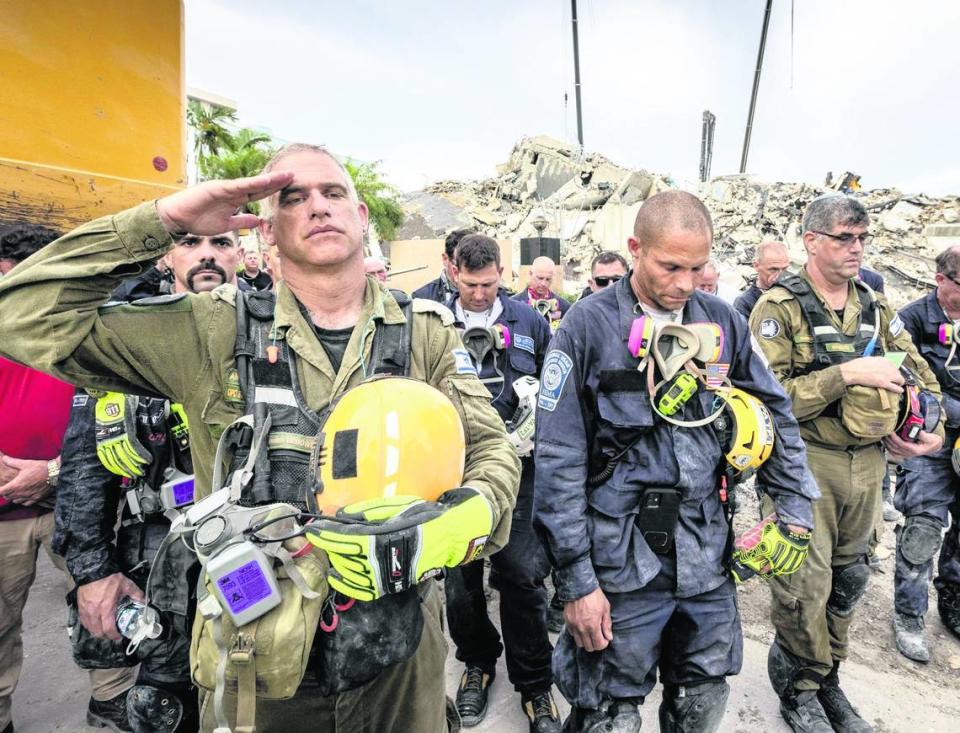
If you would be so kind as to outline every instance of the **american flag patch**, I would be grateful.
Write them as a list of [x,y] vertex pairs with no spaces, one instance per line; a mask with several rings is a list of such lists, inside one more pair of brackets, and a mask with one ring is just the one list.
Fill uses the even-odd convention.
[[729,370],[729,363],[712,362],[705,365],[705,381],[708,389],[713,389],[722,386]]

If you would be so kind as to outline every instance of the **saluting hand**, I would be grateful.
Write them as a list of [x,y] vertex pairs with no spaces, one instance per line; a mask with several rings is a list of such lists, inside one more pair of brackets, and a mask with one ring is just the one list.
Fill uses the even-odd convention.
[[243,228],[254,228],[259,224],[260,218],[252,214],[238,213],[238,209],[248,203],[262,199],[280,190],[291,182],[294,174],[289,171],[276,171],[269,173],[241,179],[204,182],[160,199],[157,203],[158,214],[166,230],[171,233],[186,232],[201,235],[212,235]]
[[568,629],[577,645],[589,652],[598,651],[606,648],[613,639],[611,614],[609,602],[599,587],[585,596],[575,601],[566,603],[564,607],[564,618]]

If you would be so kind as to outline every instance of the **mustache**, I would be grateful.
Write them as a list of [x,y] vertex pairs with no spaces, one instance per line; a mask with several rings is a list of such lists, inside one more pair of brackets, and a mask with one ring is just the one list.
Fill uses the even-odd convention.
[[195,279],[200,272],[205,270],[216,272],[220,277],[222,282],[226,282],[227,276],[227,272],[212,259],[204,259],[199,262],[193,267],[188,270],[186,279],[189,288],[193,289],[193,284]]

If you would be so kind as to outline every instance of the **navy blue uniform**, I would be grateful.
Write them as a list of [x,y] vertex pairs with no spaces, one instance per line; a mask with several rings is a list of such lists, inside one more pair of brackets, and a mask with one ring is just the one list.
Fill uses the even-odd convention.
[[[495,671],[496,662],[505,646],[508,675],[516,690],[528,698],[549,690],[552,686],[551,663],[552,648],[547,635],[545,579],[550,570],[542,546],[531,525],[534,484],[534,466],[532,457],[521,458],[522,474],[508,545],[491,557],[490,584],[500,592],[500,610],[504,644],[488,616],[483,588],[483,561],[478,561],[449,570],[445,582],[448,622],[458,661],[477,666],[492,675]],[[490,353],[478,367],[478,374],[491,392],[492,404],[505,422],[513,417],[519,403],[512,386],[514,381],[524,376],[539,376],[550,338],[549,328],[543,318],[527,306],[510,300],[502,290],[498,295],[503,311],[496,321],[510,330],[511,345],[503,352]]]
[[754,281],[747,290],[740,294],[735,300],[733,306],[735,310],[749,320],[750,315],[753,309],[763,292]]
[[451,301],[457,294],[456,288],[442,275],[423,286],[412,293],[412,298],[422,298],[432,300],[440,303],[444,305],[449,305]]
[[[949,584],[960,590],[960,549],[958,545],[958,524],[960,520],[960,480],[951,465],[951,454],[954,443],[960,434],[960,372],[946,369],[950,346],[939,343],[940,324],[950,323],[933,292],[909,304],[899,312],[899,317],[923,357],[934,372],[942,390],[942,401],[947,419],[943,449],[935,453],[908,459],[898,466],[894,506],[906,516],[904,526],[898,539],[895,581],[895,607],[898,612],[914,616],[924,616],[928,603],[928,590],[940,531],[950,523],[950,528],[941,548],[936,585],[938,589]],[[959,353],[951,363],[954,368],[960,366]]]
[[[592,653],[577,648],[567,630],[563,632],[553,658],[557,685],[573,705],[595,709],[603,699],[642,698],[654,687],[658,662],[665,685],[689,685],[738,673],[742,659],[742,643],[733,582],[725,570],[729,530],[718,490],[725,452],[713,427],[677,428],[654,416],[645,381],[626,345],[632,321],[642,312],[627,277],[613,286],[592,295],[570,311],[553,338],[542,375],[537,422],[534,524],[544,540],[562,601],[571,602],[601,587],[611,605],[613,640],[605,651]],[[720,299],[698,291],[687,301],[683,322],[717,322],[726,334],[720,362],[728,363],[731,383],[765,402],[775,422],[776,438],[772,454],[759,470],[758,482],[772,497],[779,515],[785,522],[812,527],[811,500],[819,495],[806,465],[806,452],[787,396],[755,349],[745,321]],[[664,557],[653,553],[635,524],[643,492],[649,487],[677,487],[681,503],[672,552]],[[703,389],[683,407],[682,419],[687,421],[710,414],[714,397]],[[621,456],[612,471],[600,473],[614,455]],[[588,488],[588,476],[595,477],[596,487]]]

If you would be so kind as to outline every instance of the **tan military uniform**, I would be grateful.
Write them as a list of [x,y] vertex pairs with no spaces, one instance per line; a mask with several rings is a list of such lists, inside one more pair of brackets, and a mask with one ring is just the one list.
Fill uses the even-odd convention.
[[[0,350],[9,357],[83,387],[160,395],[182,403],[190,419],[193,460],[200,494],[209,493],[217,439],[243,410],[233,355],[236,332],[235,289],[226,285],[210,293],[170,296],[120,305],[103,306],[119,279],[140,273],[173,245],[151,202],[86,225],[46,247],[0,281]],[[478,490],[490,501],[495,513],[495,527],[483,554],[492,554],[507,542],[519,476],[519,461],[505,436],[503,424],[489,402],[489,393],[474,375],[459,373],[453,351],[462,347],[448,313],[425,301],[414,301],[410,377],[427,382],[449,396],[460,415],[468,444],[463,483]],[[339,395],[364,379],[377,324],[403,322],[404,314],[388,291],[368,277],[363,308],[338,372],[334,371],[310,324],[303,317],[292,292],[280,284],[274,321],[299,359],[300,386],[311,410],[320,411]],[[407,719],[405,729],[435,731],[444,707],[442,637],[425,632],[418,652],[402,666],[418,680],[416,709],[424,724]],[[311,729],[366,730],[367,726],[339,718],[333,703],[330,720],[311,720]],[[395,669],[385,684],[398,685]]]
[[[864,561],[881,509],[881,482],[886,463],[878,440],[858,437],[847,430],[831,406],[847,392],[838,364],[796,376],[815,360],[814,336],[795,296],[783,287],[774,286],[760,298],[750,317],[750,328],[770,363],[770,367],[793,402],[793,411],[800,424],[800,434],[807,444],[809,466],[821,490],[821,499],[814,502],[814,526],[808,559],[798,572],[771,580],[773,599],[771,614],[779,645],[810,663],[806,670],[811,673],[794,683],[797,690],[819,688],[818,677],[831,672],[833,662],[847,657],[848,635],[856,593],[849,593],[849,583],[837,582],[844,570]],[[905,362],[928,389],[941,394],[934,375],[918,353],[907,332],[895,318],[882,295],[877,295],[879,319],[878,354],[893,351],[908,352]],[[848,336],[856,335],[862,306],[851,281],[842,321],[815,289],[815,293],[834,326]],[[890,409],[898,410],[898,397],[891,394]],[[804,269],[801,275],[813,287]],[[857,568],[861,580],[867,572]],[[864,316],[871,323],[872,314]],[[943,436],[942,424],[937,433]]]

